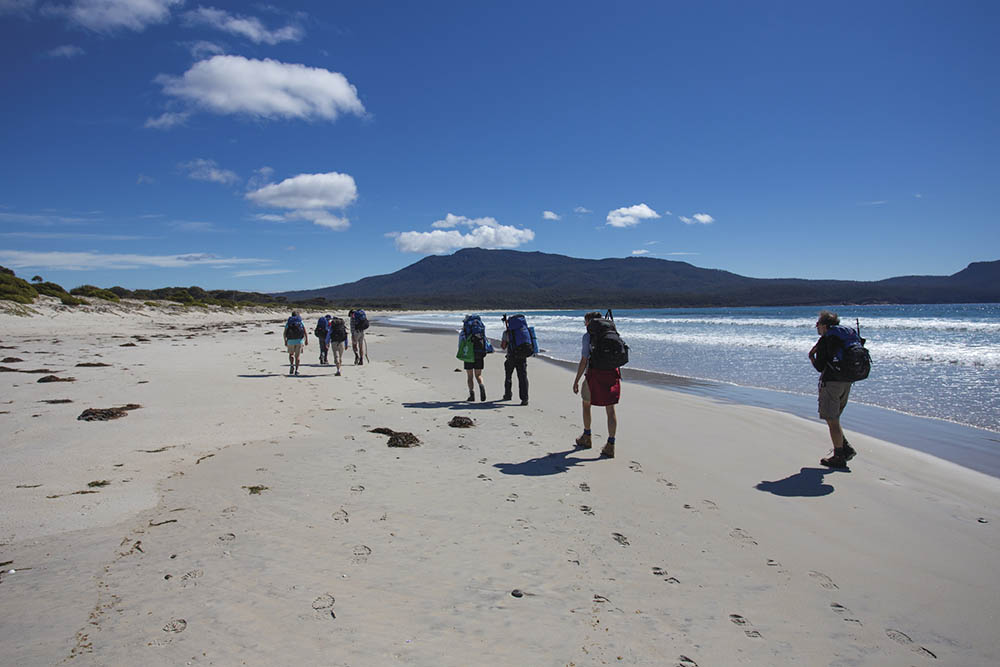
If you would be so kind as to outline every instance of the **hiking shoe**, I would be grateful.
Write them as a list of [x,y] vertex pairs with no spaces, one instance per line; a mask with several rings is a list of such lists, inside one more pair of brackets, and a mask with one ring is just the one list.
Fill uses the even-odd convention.
[[294,371],[294,375],[299,375],[299,370],[297,366]]
[[821,459],[820,463],[825,466],[832,468],[847,468],[847,459],[843,453],[834,450],[829,457]]
[[849,461],[853,459],[857,454],[856,450],[845,440],[843,444],[843,453],[845,461]]
[[527,406],[529,402],[528,403],[528,399],[522,399],[520,403],[521,406]]
[[575,440],[576,447],[583,449],[588,449],[592,448],[592,440],[591,435],[583,434]]
[[475,402],[475,396],[473,392],[470,392],[469,397],[468,395],[467,401],[471,402]]
[[508,401],[512,400],[512,395],[510,394],[504,394],[501,400],[504,401]]
[[295,370],[294,364],[291,364],[289,368],[289,375],[293,375]]
[[479,390],[480,388],[480,395],[481,401],[486,401],[486,391],[484,386],[480,384]]
[[336,370],[335,376],[341,376],[341,372],[338,370],[337,372]]
[[602,457],[611,458],[615,458],[615,444],[613,443],[607,442],[602,449],[600,453]]

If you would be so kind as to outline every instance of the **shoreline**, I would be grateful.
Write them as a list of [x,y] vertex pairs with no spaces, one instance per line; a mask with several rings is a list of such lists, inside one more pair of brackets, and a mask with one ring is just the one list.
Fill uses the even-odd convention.
[[[860,433],[929,455],[1000,479],[1000,433],[941,419],[911,414],[855,401],[850,401],[843,420],[844,431]],[[816,395],[799,394],[767,388],[739,385],[710,380],[684,377],[662,372],[622,367],[622,380],[671,391],[677,391],[726,403],[770,409],[821,424],[816,413]],[[422,333],[441,335],[455,335],[452,330],[442,327],[398,325],[381,318],[380,325]],[[535,358],[548,363],[575,371],[577,363],[548,356],[541,351]],[[492,338],[500,356],[499,342]]]

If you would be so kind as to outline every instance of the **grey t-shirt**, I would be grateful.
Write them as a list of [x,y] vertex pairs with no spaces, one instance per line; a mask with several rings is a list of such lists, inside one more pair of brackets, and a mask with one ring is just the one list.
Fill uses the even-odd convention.
[[590,345],[590,337],[589,332],[582,335],[582,340],[581,359],[585,358],[589,359],[591,354]]

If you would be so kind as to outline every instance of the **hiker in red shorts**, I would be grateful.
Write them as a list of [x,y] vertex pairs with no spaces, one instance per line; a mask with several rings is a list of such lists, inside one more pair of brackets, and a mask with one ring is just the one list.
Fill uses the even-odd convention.
[[[615,407],[619,400],[621,391],[620,372],[617,368],[606,370],[593,368],[592,360],[593,348],[591,344],[591,335],[589,331],[582,336],[581,356],[573,386],[573,392],[580,394],[582,400],[583,434],[575,440],[577,447],[587,449],[592,448],[591,423],[591,405],[604,406],[607,412],[608,440],[600,453],[604,457],[615,458],[615,437],[617,426]],[[591,321],[602,318],[601,313],[595,311],[585,314],[585,323],[589,325]],[[581,388],[580,379],[586,373],[586,381]]]

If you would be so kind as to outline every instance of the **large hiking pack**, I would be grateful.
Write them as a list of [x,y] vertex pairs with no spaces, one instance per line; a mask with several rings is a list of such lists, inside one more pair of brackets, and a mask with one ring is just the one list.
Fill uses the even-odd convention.
[[366,314],[364,310],[356,309],[353,316],[355,330],[360,331],[364,331],[368,329],[370,325]]
[[607,310],[605,317],[592,319],[587,325],[587,330],[590,337],[590,363],[588,367],[599,370],[611,370],[616,369],[628,363],[629,359],[629,348],[620,337],[616,328],[611,310]]
[[469,315],[464,318],[462,328],[464,337],[472,342],[473,347],[477,354],[485,354],[492,349],[488,344],[485,333],[485,325],[479,315]]
[[315,328],[314,333],[318,338],[325,339],[327,334],[328,328],[328,322],[326,317],[320,317]]
[[329,323],[330,337],[331,341],[336,342],[342,342],[347,340],[347,332],[345,323],[343,319],[338,317],[332,317]]
[[836,337],[840,343],[840,348],[828,364],[842,380],[853,382],[863,380],[869,376],[871,368],[871,360],[869,351],[864,347],[866,339],[860,337],[860,324],[857,330],[840,325],[835,325],[827,327],[827,334]]
[[512,355],[523,358],[527,358],[538,351],[534,328],[528,326],[524,314],[517,314],[507,317],[506,315],[504,318],[508,335],[507,345]]
[[285,337],[289,340],[301,339],[305,338],[306,332],[305,326],[300,318],[296,316],[292,316],[287,320],[285,328]]

